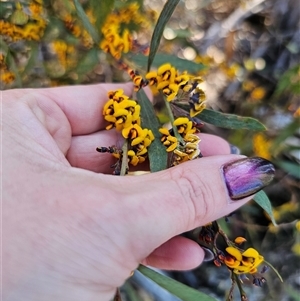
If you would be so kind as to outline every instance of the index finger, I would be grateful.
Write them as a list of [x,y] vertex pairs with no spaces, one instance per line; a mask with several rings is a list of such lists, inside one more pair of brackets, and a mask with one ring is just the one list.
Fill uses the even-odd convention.
[[107,93],[112,90],[123,89],[125,94],[129,96],[132,94],[133,88],[132,83],[122,84],[110,84],[102,83],[104,84],[91,85],[67,86],[63,87],[40,89],[38,92],[57,103],[68,119],[72,130],[72,135],[84,135],[96,132],[105,128],[106,121],[104,119],[102,113],[102,109],[108,98]]

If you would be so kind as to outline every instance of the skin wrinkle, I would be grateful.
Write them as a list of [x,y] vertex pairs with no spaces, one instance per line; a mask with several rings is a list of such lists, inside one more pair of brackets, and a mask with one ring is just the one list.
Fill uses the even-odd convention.
[[35,147],[36,140],[43,141],[39,145],[43,146],[43,153],[40,152],[36,155],[42,156],[48,159],[55,157],[55,161],[58,159],[66,165],[67,162],[59,149],[55,143],[56,147],[50,151],[48,148],[44,147],[44,144],[48,144],[48,140],[51,136],[48,131],[39,132],[37,136],[36,134],[33,138],[32,135],[37,128],[46,120],[44,112],[39,109],[35,109],[34,113],[32,106],[26,102],[19,102],[18,105],[20,110],[24,110],[22,106],[26,108],[25,111],[27,112],[26,117],[19,120],[12,121],[10,126],[20,123],[19,127],[14,127],[14,134],[24,137],[27,136],[31,137],[31,141],[28,141],[28,137],[25,141],[23,137],[22,139],[26,145],[24,147],[26,150],[23,155],[27,153],[29,148],[32,152],[36,152],[41,147]]
[[189,207],[188,214],[189,218],[187,219],[186,220],[187,224],[187,228],[191,228],[195,223],[196,217],[196,212],[195,199],[193,196],[195,193],[194,188],[191,182],[190,177],[189,171],[187,171],[183,166],[179,166],[181,167],[176,169],[171,169],[170,172],[172,178],[175,182],[175,185],[180,188],[181,195],[180,199],[186,201],[187,207]]
[[[38,107],[42,112],[44,116],[42,122],[50,134],[57,144],[62,153],[66,155],[71,143],[71,126],[68,120],[63,112],[59,106],[55,102],[51,102],[45,98],[40,98],[35,104],[31,104],[33,113],[36,113]],[[39,119],[39,113],[35,116]]]
[[[104,220],[100,218],[90,218],[88,223],[92,223],[91,222],[96,225],[97,229],[99,229],[98,234],[98,236],[100,232],[102,237],[103,237],[103,241],[109,240],[111,242],[109,243],[103,243],[99,245],[95,245],[100,252],[100,248],[104,251],[98,253],[104,254],[111,259],[112,262],[119,262],[120,266],[125,264],[124,263],[122,257],[122,253],[124,248],[119,244],[119,240],[113,238],[114,231],[110,231],[110,235],[105,235],[106,231],[105,229],[101,229],[101,223],[97,222],[97,220]],[[104,248],[106,245],[110,245],[110,243],[114,246],[113,248],[114,250],[118,250],[117,252],[121,256],[114,256],[113,258],[111,250]],[[92,227],[89,225],[86,229],[85,238],[86,238],[87,233],[90,233],[94,227]],[[90,239],[90,243],[95,244],[92,242],[96,239]]]
[[[49,91],[42,90],[40,93],[49,98],[49,100],[52,100],[59,105],[59,106],[69,121],[73,135],[76,135],[85,134],[87,133],[82,133],[77,130],[77,125],[78,124],[86,123],[86,119],[93,120],[95,120],[94,126],[90,129],[89,133],[92,133],[98,130],[102,130],[104,127],[105,121],[101,120],[100,116],[102,116],[101,104],[99,102],[99,111],[95,110],[92,106],[90,106],[90,110],[88,114],[84,113],[86,114],[84,119],[80,119],[81,114],[74,113],[68,108],[69,104],[67,104],[66,100],[61,98],[58,100],[57,96],[57,92],[53,90],[52,89],[50,94]],[[77,124],[72,124],[72,116],[67,117],[69,116],[67,115],[76,115],[77,117]],[[76,99],[72,99],[72,101],[77,102],[79,98],[80,100],[80,95],[76,95]],[[82,99],[86,99],[87,97],[94,98],[94,96],[86,96],[82,95]],[[102,89],[104,88],[98,87],[102,90],[102,94],[107,94],[106,90]],[[73,108],[76,108],[77,106],[78,105],[74,104]],[[101,95],[101,91],[97,92]],[[70,95],[67,97],[71,97],[71,93]],[[96,117],[99,116],[99,118]]]
[[[5,135],[5,151],[4,170],[7,175],[4,185],[4,195],[7,200],[5,207],[4,259],[5,283],[4,296],[9,296],[10,300],[22,300],[22,296],[32,300],[47,301],[55,299],[60,300],[111,300],[116,289],[111,286],[119,286],[136,266],[153,251],[164,252],[164,248],[172,248],[174,257],[163,263],[164,268],[183,269],[197,266],[203,260],[203,251],[188,243],[184,244],[178,238],[179,234],[231,212],[251,199],[227,204],[223,197],[226,188],[221,184],[220,167],[239,156],[216,156],[188,162],[168,170],[137,177],[118,177],[100,174],[85,169],[84,157],[79,168],[64,166],[55,156],[51,156],[47,153],[58,147],[50,134],[45,138],[43,134],[46,130],[33,114],[13,100],[13,104],[7,100],[7,112],[19,121],[12,131]],[[68,122],[72,123],[77,133],[86,135],[99,130],[101,115],[97,115],[100,111],[101,103],[107,99],[100,88],[80,87],[46,89],[59,107],[62,102]],[[198,198],[201,187],[199,179],[213,186],[208,195],[213,191],[216,196],[212,203],[208,199],[206,205],[217,204],[216,208],[207,207],[209,216],[199,221],[195,220],[195,213],[202,216],[204,209],[201,201],[192,203],[189,197]],[[74,284],[76,272],[81,283],[104,283],[99,294],[94,293],[82,286]],[[152,258],[152,264],[158,268],[162,266],[158,259]],[[184,246],[191,249],[190,256],[183,256]],[[14,124],[14,120],[7,114],[3,115],[8,122]],[[35,227],[39,229],[40,236],[36,235],[31,229]],[[18,146],[14,149],[15,140],[23,145],[24,149]],[[91,106],[97,113],[91,119]],[[19,215],[17,220],[12,220],[11,216],[15,216],[17,210]],[[42,99],[40,92],[36,90],[37,99]],[[28,117],[36,122],[27,125]],[[218,139],[211,139],[213,145],[218,144]],[[34,129],[33,133],[27,131],[31,125]],[[78,222],[84,221],[85,227],[81,226]],[[91,259],[83,256],[86,251]],[[5,92],[7,98],[11,98],[9,92]],[[34,244],[40,244],[41,252]],[[187,178],[181,183],[179,177]],[[86,153],[90,153],[90,148],[86,147]],[[19,102],[24,103],[26,95]],[[182,191],[178,184],[185,186]],[[27,126],[20,127],[21,122]],[[168,242],[173,238],[171,246]],[[18,220],[29,221],[20,223]],[[15,185],[10,187],[12,181]]]

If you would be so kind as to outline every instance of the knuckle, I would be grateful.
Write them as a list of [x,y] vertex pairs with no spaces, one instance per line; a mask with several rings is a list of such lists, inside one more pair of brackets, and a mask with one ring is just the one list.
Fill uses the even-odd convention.
[[184,168],[182,168],[177,176],[177,184],[180,189],[181,194],[181,198],[185,201],[189,211],[189,223],[192,224],[191,227],[199,226],[206,223],[210,221],[210,217],[213,216],[217,202],[213,189],[213,185],[212,185],[197,173],[192,169],[185,165]]

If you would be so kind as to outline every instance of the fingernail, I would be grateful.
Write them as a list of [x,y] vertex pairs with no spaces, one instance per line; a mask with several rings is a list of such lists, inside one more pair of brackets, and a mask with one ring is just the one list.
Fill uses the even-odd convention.
[[208,248],[207,248],[203,246],[201,246],[204,251],[205,255],[203,261],[210,261],[214,259],[215,257],[214,253]]
[[271,162],[259,157],[255,157],[251,158],[243,158],[239,160],[223,165],[223,172],[225,181],[228,191],[229,195],[232,200],[238,200],[254,194],[266,186],[271,182],[273,178],[275,173],[275,169]]
[[237,146],[230,144],[229,143],[230,147],[230,153],[232,154],[236,154],[238,155],[242,152],[240,150]]

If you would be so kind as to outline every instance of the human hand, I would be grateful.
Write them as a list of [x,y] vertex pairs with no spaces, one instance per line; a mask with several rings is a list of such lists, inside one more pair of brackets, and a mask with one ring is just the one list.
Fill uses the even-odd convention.
[[122,88],[128,96],[132,91],[132,85],[104,84],[100,85],[39,89],[22,89],[3,92],[2,111],[3,123],[2,156],[3,161],[2,248],[3,280],[2,293],[5,301],[28,300],[32,301],[65,300],[108,300],[113,297],[116,287],[121,286],[140,262],[165,269],[192,269],[203,261],[204,253],[199,244],[178,235],[230,213],[250,200],[252,195],[271,181],[274,171],[270,163],[259,158],[238,160],[246,157],[230,154],[230,148],[227,142],[220,138],[201,133],[201,151],[205,158],[188,162],[161,172],[135,177],[119,177],[105,174],[110,172],[111,157],[95,152],[96,147],[116,144],[119,136],[113,131],[104,131],[105,123],[102,117],[102,107],[107,99],[107,91]]

